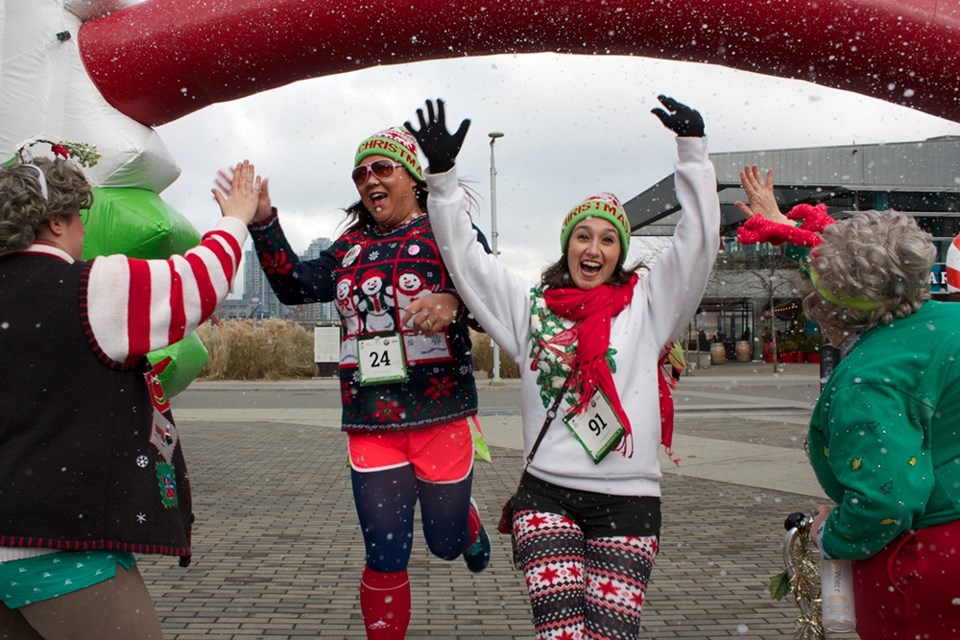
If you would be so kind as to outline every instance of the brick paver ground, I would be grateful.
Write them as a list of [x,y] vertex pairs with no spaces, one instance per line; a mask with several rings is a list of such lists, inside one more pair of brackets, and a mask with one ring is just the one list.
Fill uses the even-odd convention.
[[[141,558],[141,569],[154,597],[168,640],[302,638],[366,638],[357,604],[357,587],[363,560],[363,547],[353,507],[344,436],[335,429],[258,423],[183,422],[179,425],[193,481],[196,515],[193,564],[184,571],[172,559]],[[781,568],[782,520],[789,511],[811,509],[816,503],[811,497],[680,476],[664,476],[664,532],[644,615],[644,638],[673,638],[762,640],[792,637],[796,611],[791,602],[771,602],[766,590],[767,579]],[[471,575],[460,560],[448,563],[428,555],[419,531],[410,567],[414,614],[407,638],[506,639],[533,638],[526,594],[520,574],[509,565],[509,540],[493,532],[493,563],[483,575]],[[515,486],[521,462],[517,451],[494,448],[495,464],[477,464],[475,477],[476,495],[490,530],[494,529],[500,506]],[[677,429],[683,430],[686,422],[706,433],[732,423],[730,418],[681,413]]]

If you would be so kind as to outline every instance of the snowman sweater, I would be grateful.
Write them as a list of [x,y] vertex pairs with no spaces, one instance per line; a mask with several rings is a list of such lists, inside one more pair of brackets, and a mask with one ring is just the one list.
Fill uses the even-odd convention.
[[[371,227],[346,232],[316,259],[301,261],[291,249],[275,212],[266,220],[250,227],[258,258],[270,284],[280,301],[287,305],[334,301],[341,320],[341,344],[339,370],[342,405],[342,430],[350,432],[404,431],[436,425],[477,414],[477,393],[474,379],[467,314],[462,314],[442,332],[428,338],[415,333],[412,327],[399,325],[403,310],[413,301],[429,293],[456,292],[439,253],[427,215],[385,232]],[[396,334],[402,343],[406,380],[362,385],[363,376],[371,361],[362,362],[361,342],[370,337]],[[488,251],[485,240],[478,232],[480,252]]]

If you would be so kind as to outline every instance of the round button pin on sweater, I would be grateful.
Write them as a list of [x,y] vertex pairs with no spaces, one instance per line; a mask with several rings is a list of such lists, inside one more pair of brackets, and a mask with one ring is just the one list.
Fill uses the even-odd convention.
[[361,252],[362,248],[360,245],[353,245],[348,251],[345,255],[342,263],[344,267],[348,267],[352,265],[356,260]]

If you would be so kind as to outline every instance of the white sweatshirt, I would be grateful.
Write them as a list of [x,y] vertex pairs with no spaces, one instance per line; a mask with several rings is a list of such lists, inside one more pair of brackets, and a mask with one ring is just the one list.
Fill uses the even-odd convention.
[[[658,390],[658,359],[688,324],[699,305],[718,252],[720,213],[714,169],[707,156],[705,138],[677,137],[679,161],[675,164],[675,185],[682,212],[671,245],[636,286],[631,304],[612,320],[610,343],[617,367],[612,376],[632,428],[635,448],[630,458],[614,450],[596,465],[562,420],[571,407],[566,398],[527,471],[535,477],[563,487],[612,495],[659,496],[661,474],[657,454],[661,436]],[[494,255],[485,253],[477,242],[467,210],[467,200],[454,168],[443,174],[428,174],[430,220],[445,263],[466,306],[489,335],[520,366],[524,457],[529,452],[542,426],[555,390],[541,391],[541,385],[562,384],[562,378],[545,381],[543,371],[532,370],[535,331],[540,331],[544,304],[537,285],[508,271]],[[571,321],[563,320],[565,327],[573,326]]]

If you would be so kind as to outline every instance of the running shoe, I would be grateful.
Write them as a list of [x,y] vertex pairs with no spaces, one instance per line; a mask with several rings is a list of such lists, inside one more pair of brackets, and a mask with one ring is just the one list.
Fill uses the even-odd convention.
[[469,518],[475,518],[478,523],[480,523],[479,533],[476,540],[462,553],[469,570],[474,573],[479,573],[485,570],[489,564],[491,553],[491,545],[490,540],[480,519],[477,505],[471,497]]

